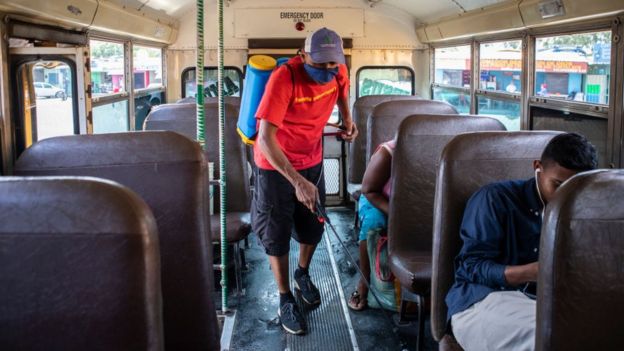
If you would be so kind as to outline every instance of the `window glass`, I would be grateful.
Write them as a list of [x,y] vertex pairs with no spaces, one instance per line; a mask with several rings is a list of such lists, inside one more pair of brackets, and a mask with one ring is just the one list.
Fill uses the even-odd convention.
[[438,87],[434,87],[433,92],[433,99],[435,100],[444,101],[452,105],[457,109],[460,114],[469,114],[470,112],[471,99],[469,91],[465,91],[461,89],[451,89]]
[[129,130],[128,115],[128,101],[126,100],[95,107],[93,109],[93,133],[102,133],[125,132]]
[[164,100],[164,92],[160,91],[153,91],[148,94],[135,97],[135,130],[143,130],[143,124],[145,119],[149,113],[152,107],[161,104]]
[[133,63],[134,85],[134,89],[155,88],[163,87],[162,76],[162,49],[135,45],[133,48]]
[[[234,68],[224,68],[224,96],[241,96],[242,77],[240,71]],[[209,97],[215,97],[218,95],[217,80],[218,70],[215,68],[204,68],[204,96]],[[183,88],[182,97],[194,97],[196,94],[196,83],[195,68],[189,68],[183,72],[182,80],[183,84]]]
[[598,165],[602,168],[607,167],[608,161],[606,157],[607,153],[608,127],[608,119],[595,117],[573,112],[561,111],[533,106],[530,109],[532,125],[532,130],[553,130],[569,132],[576,132],[585,136],[595,147],[598,155]]
[[536,38],[536,54],[535,95],[551,98],[601,104],[608,104],[609,94],[609,89],[611,49],[611,31],[602,31],[601,32],[583,33],[540,38]]
[[478,105],[477,110],[478,114],[483,116],[494,117],[503,123],[508,131],[516,131],[520,130],[520,103],[510,100],[490,98],[482,96],[477,96]]
[[484,90],[492,90],[510,93],[520,93],[522,88],[521,83],[522,51],[522,40],[507,41],[484,43],[480,44],[480,58],[479,62],[480,70],[480,79],[479,89]]
[[32,124],[37,133],[33,133],[33,141],[41,140],[50,137],[74,134],[75,129],[73,96],[72,89],[72,69],[65,63],[58,61],[39,61],[32,67],[32,77],[35,82],[34,86],[36,101],[36,119]]
[[397,67],[393,68],[363,68],[357,72],[359,90],[357,95],[358,97],[372,95],[413,95],[413,83],[414,79],[413,72],[408,68]]
[[91,60],[91,74],[92,90],[93,96],[100,96],[108,94],[112,94],[126,91],[125,86],[124,44],[120,43],[116,43],[94,40],[90,40]]
[[435,72],[434,83],[461,87],[470,88],[471,76],[471,45],[463,45],[465,46],[460,46],[441,48],[435,48],[434,61]]

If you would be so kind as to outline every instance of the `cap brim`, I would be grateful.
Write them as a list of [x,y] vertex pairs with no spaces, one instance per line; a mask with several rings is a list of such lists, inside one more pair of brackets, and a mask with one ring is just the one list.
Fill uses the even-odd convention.
[[337,62],[335,63],[345,64],[345,59],[343,54],[337,53],[334,51],[317,51],[309,54],[313,62],[318,63]]

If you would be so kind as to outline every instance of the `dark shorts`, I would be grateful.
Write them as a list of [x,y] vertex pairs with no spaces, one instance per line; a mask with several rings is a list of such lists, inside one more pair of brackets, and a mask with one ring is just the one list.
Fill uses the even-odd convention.
[[[286,178],[276,171],[266,170],[256,168],[256,179],[254,195],[252,200],[251,217],[253,230],[258,236],[268,255],[273,256],[283,256],[289,252],[291,234],[299,243],[315,245],[320,242],[324,229],[324,225],[318,221],[318,217],[297,200],[294,188]],[[325,185],[321,163],[308,169],[298,171],[301,175],[314,184],[318,184],[320,198],[323,205],[325,200]]]

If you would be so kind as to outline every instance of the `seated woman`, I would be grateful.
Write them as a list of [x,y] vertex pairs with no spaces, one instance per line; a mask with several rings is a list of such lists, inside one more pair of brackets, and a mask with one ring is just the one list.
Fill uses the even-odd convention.
[[[387,219],[391,189],[391,164],[393,152],[396,145],[396,139],[381,144],[372,156],[367,167],[363,178],[361,192],[358,204],[358,213],[360,226],[359,237],[359,251],[360,267],[369,282],[371,273],[368,253],[367,248],[367,238],[370,233],[376,230],[381,230],[385,233],[387,226]],[[349,307],[354,310],[361,310],[367,307],[368,303],[367,301],[368,289],[361,277],[356,290],[352,293],[348,302]]]

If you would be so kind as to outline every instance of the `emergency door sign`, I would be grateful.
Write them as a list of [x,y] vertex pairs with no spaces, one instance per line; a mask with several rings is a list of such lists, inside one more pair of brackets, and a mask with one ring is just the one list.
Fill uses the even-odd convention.
[[[363,9],[343,8],[264,8],[262,9],[235,9],[234,32],[236,38],[287,38],[306,37],[310,33],[323,27],[329,27],[343,37],[362,37],[364,33],[364,13]],[[299,22],[305,24],[305,29],[298,32],[295,25]]]

